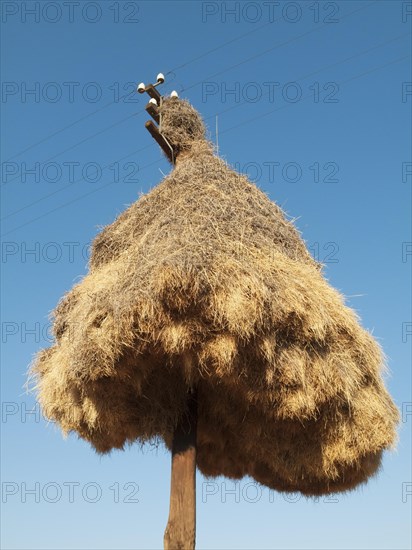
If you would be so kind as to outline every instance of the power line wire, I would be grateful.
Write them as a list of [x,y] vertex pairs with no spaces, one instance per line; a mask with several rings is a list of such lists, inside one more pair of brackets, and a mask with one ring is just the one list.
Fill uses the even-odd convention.
[[[172,74],[177,70],[186,66],[214,52],[263,28],[281,19],[279,18],[241,35],[203,53],[182,64],[177,66],[165,74]],[[117,102],[113,101],[106,104],[100,108],[86,115],[35,143],[9,158],[6,163],[38,145],[42,143],[95,114]],[[328,23],[322,25],[314,28],[309,31],[265,51],[226,69],[206,78],[211,78],[254,59],[284,45],[292,42],[310,33],[326,27]],[[378,0],[374,0],[368,4],[341,16],[340,20],[369,7],[377,3]],[[186,91],[200,84],[202,80],[182,90]],[[135,92],[130,92],[120,97],[119,100],[128,97]],[[81,143],[98,135],[94,133]],[[120,120],[119,124],[127,120],[128,118]],[[19,178],[15,178],[9,181],[13,181]],[[141,110],[138,114],[145,112]],[[113,124],[108,129],[114,126]],[[136,114],[130,116],[130,118]]]
[[[398,36],[353,55],[332,64],[328,65],[297,78],[296,81],[300,81],[310,77],[318,73],[342,64],[366,54],[374,50],[384,46],[406,36],[410,35],[410,33],[405,33]],[[79,179],[63,187],[36,200],[1,218],[2,221],[30,207],[43,201],[50,197],[62,192],[69,187],[83,180],[85,178],[79,178]],[[209,116],[204,119],[206,121],[216,116],[224,114],[245,104],[248,100],[245,100],[234,105],[214,115]],[[103,169],[107,168],[111,165],[122,160],[127,157],[122,157],[114,161],[103,167]],[[150,144],[134,152],[137,153],[149,148]]]
[[[2,235],[7,235],[35,222],[62,208],[96,192],[113,184],[115,182],[110,182],[104,186],[92,191],[64,204],[57,207],[35,218],[30,220],[11,230]],[[411,57],[410,54],[402,57],[375,68],[363,72],[341,82],[341,84],[345,84],[371,73],[399,62]],[[291,106],[291,104],[286,105],[269,111],[242,122],[219,133],[220,134],[235,130],[239,127],[269,115],[281,109],[286,108]],[[155,164],[159,161],[157,160],[148,165],[144,166],[139,172],[148,167]],[[305,99],[311,96],[308,94],[301,99]]]
[[[10,161],[24,153],[52,138],[64,131],[70,128],[112,105],[119,102],[135,93],[135,91],[132,91],[120,96],[117,101],[114,100],[78,119],[38,141],[10,157],[6,162]],[[175,74],[175,71],[183,68],[198,60],[203,58],[212,53],[251,34],[256,32],[269,25],[270,25],[279,20],[278,18],[272,22],[269,22],[234,38],[193,58],[188,61],[169,70],[166,74],[167,75]]]

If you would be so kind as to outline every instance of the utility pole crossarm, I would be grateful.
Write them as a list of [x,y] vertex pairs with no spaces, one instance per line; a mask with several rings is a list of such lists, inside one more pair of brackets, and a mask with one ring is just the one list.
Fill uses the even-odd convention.
[[[147,93],[151,98],[145,109],[158,125],[161,126],[161,115],[158,108],[162,105],[163,98],[156,88],[160,84],[164,83],[165,79],[164,74],[160,73],[157,76],[157,80],[155,84],[148,84],[147,86],[143,83],[139,83],[137,90],[140,93]],[[171,163],[172,164],[176,163],[173,148],[166,138],[161,132],[158,126],[157,126],[151,121],[147,121],[145,124],[146,129],[150,132],[151,135],[159,145]],[[177,91],[173,91],[170,97],[178,97]]]

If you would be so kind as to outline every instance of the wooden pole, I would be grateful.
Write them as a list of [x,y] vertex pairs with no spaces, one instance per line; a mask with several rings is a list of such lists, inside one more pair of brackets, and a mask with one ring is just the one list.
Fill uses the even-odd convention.
[[188,394],[188,413],[179,423],[175,430],[173,439],[172,450],[171,485],[169,517],[164,536],[164,550],[194,550],[195,546],[196,524],[196,445],[197,423],[197,397],[195,392]]
[[154,122],[150,120],[145,123],[146,129],[150,132],[151,136],[155,139],[167,156],[170,162],[174,165],[174,155],[172,147],[160,132],[157,126],[153,123]]

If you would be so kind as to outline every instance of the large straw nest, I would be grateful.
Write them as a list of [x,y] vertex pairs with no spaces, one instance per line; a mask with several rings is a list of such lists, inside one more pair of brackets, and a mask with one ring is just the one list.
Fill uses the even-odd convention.
[[379,345],[360,325],[356,314],[344,304],[343,297],[327,283],[318,264],[312,259],[295,227],[265,194],[215,156],[199,115],[186,101],[173,99],[163,102],[161,130],[176,151],[177,167],[154,189],[140,198],[99,234],[93,244],[89,274],[62,299],[54,313],[55,345],[39,354],[32,369],[37,379],[39,400],[46,416],[58,423],[64,432],[76,431],[102,454],[131,442],[162,438],[170,449],[176,421],[185,413],[187,389],[197,387],[199,407],[198,432],[198,467],[205,475],[238,478],[248,475],[273,489],[316,495],[352,489],[377,471],[383,450],[394,445],[399,414],[382,381],[383,359]]

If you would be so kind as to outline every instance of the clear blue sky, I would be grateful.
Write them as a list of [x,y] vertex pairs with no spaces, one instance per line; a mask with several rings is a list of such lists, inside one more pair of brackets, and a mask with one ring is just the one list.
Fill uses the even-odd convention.
[[120,98],[141,81],[152,82],[159,71],[168,73],[164,93],[175,89],[203,114],[215,141],[215,118],[218,114],[220,154],[251,176],[296,222],[313,254],[326,263],[326,277],[342,292],[386,350],[390,374],[386,384],[404,415],[397,452],[387,455],[380,475],[355,493],[317,502],[285,497],[263,489],[260,494],[247,478],[238,485],[220,478],[208,486],[199,475],[197,541],[199,549],[410,549],[411,467],[411,302],[410,275],[412,260],[410,210],[412,177],[410,120],[412,99],[410,45],[412,2],[386,1],[299,2],[24,2],[2,1],[2,190],[3,194],[2,295],[2,542],[4,549],[161,549],[169,502],[170,459],[164,449],[140,451],[139,446],[101,458],[74,435],[64,440],[58,430],[31,412],[36,402],[23,389],[27,368],[35,352],[49,345],[48,315],[64,292],[87,272],[87,244],[129,204],[156,185],[170,168],[144,127],[146,98],[132,93],[127,102]]

